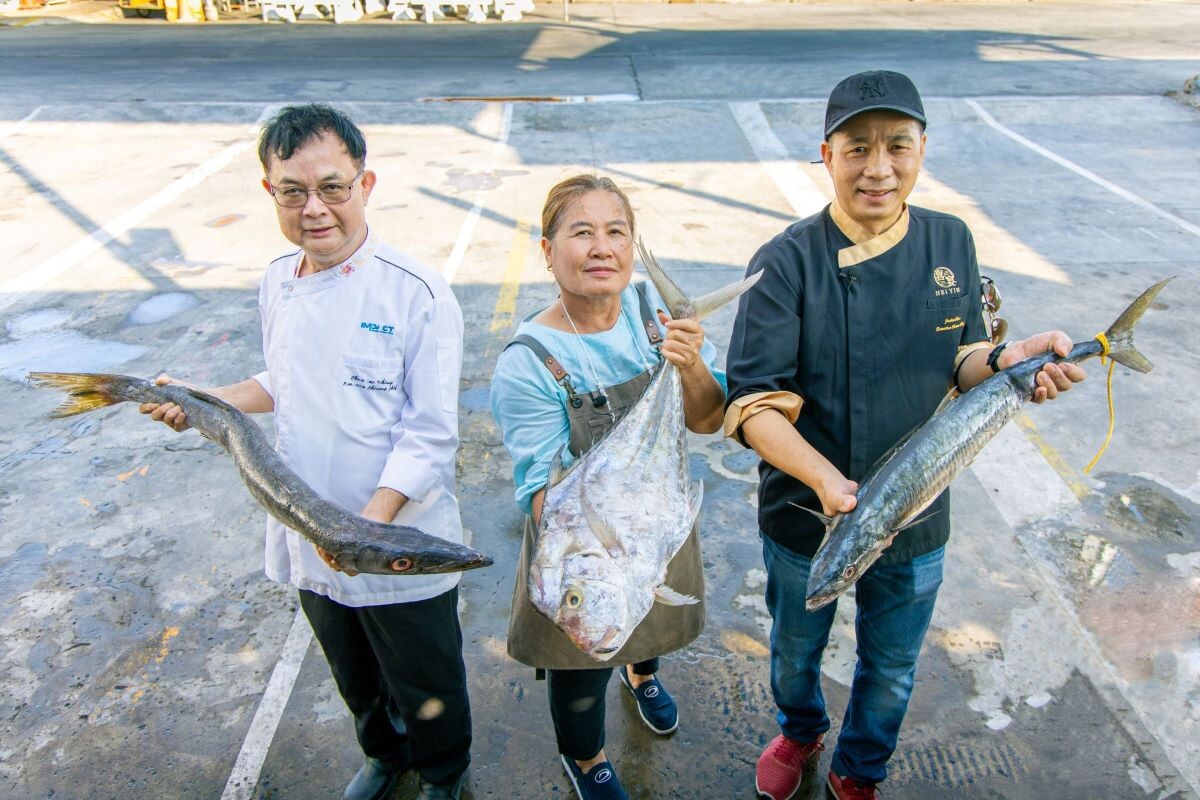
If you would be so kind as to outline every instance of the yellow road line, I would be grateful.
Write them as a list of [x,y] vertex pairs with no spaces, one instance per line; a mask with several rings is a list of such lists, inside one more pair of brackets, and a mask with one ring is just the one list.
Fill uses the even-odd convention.
[[1059,475],[1078,499],[1082,501],[1091,491],[1082,478],[1081,473],[1070,465],[1056,449],[1045,439],[1041,435],[1032,419],[1022,412],[1016,416],[1015,422],[1025,433],[1027,437],[1035,446],[1046,461]]
[[529,243],[530,223],[518,220],[510,247],[505,271],[500,287],[490,327],[492,335],[508,330],[514,322],[516,311],[516,304],[525,263],[526,253]]

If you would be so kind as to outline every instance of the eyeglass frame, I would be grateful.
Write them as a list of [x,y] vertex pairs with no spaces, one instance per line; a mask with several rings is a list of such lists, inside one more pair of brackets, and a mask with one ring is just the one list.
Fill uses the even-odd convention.
[[[352,194],[352,189],[355,182],[364,175],[365,171],[365,163],[349,182],[343,183],[326,182],[322,185],[327,186],[334,185],[344,187],[351,192],[343,201],[327,201],[321,194],[321,188],[310,189],[298,187],[294,188],[305,192],[304,202],[298,205],[284,205],[275,191],[280,188],[266,179],[268,189],[274,200],[279,207],[293,209],[302,208],[306,206],[311,195],[315,193],[324,205],[340,205],[349,201]],[[294,187],[288,187],[284,190],[290,190]]]

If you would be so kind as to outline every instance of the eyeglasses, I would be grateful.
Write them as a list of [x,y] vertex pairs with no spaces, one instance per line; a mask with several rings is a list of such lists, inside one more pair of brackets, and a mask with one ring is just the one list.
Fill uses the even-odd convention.
[[1002,298],[998,288],[989,276],[981,276],[982,281],[981,286],[982,297],[985,319],[987,320],[992,342],[997,343],[1003,340],[1008,329],[1008,322],[996,315],[1001,306]]
[[329,182],[323,183],[315,189],[307,189],[299,187],[291,187],[279,188],[270,183],[270,192],[279,206],[287,208],[299,208],[307,205],[309,194],[316,193],[321,201],[327,205],[336,205],[348,201],[351,195],[353,184],[363,175],[365,170],[364,165],[348,183],[337,183]]

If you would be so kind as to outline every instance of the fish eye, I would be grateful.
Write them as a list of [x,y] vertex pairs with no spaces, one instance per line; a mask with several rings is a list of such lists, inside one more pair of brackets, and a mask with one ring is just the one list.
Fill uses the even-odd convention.
[[413,560],[406,557],[397,557],[390,562],[391,569],[395,572],[405,572],[413,568]]
[[846,567],[843,571],[842,575],[843,579],[848,580],[853,579],[857,571],[855,565],[851,564]]
[[564,599],[567,606],[571,608],[577,608],[581,605],[583,597],[581,591],[574,589],[568,589],[564,596]]

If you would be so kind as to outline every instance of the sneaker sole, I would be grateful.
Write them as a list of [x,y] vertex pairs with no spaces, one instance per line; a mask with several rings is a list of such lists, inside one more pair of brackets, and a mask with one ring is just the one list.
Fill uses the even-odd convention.
[[577,798],[583,799],[583,794],[567,761],[567,756],[560,754],[560,759],[565,772],[575,792]]
[[678,728],[679,723],[677,718],[675,725],[668,729],[663,730],[655,727],[646,717],[643,713],[635,691],[631,684],[627,681],[625,673],[625,666],[619,667],[619,675],[621,682],[630,692],[633,697],[639,716],[643,722],[651,731],[660,736],[665,736],[675,732]]
[[762,791],[756,780],[755,784],[756,796],[759,800],[791,800],[799,790],[800,786],[798,783],[797,787],[790,794],[784,797],[777,798],[773,795]]

